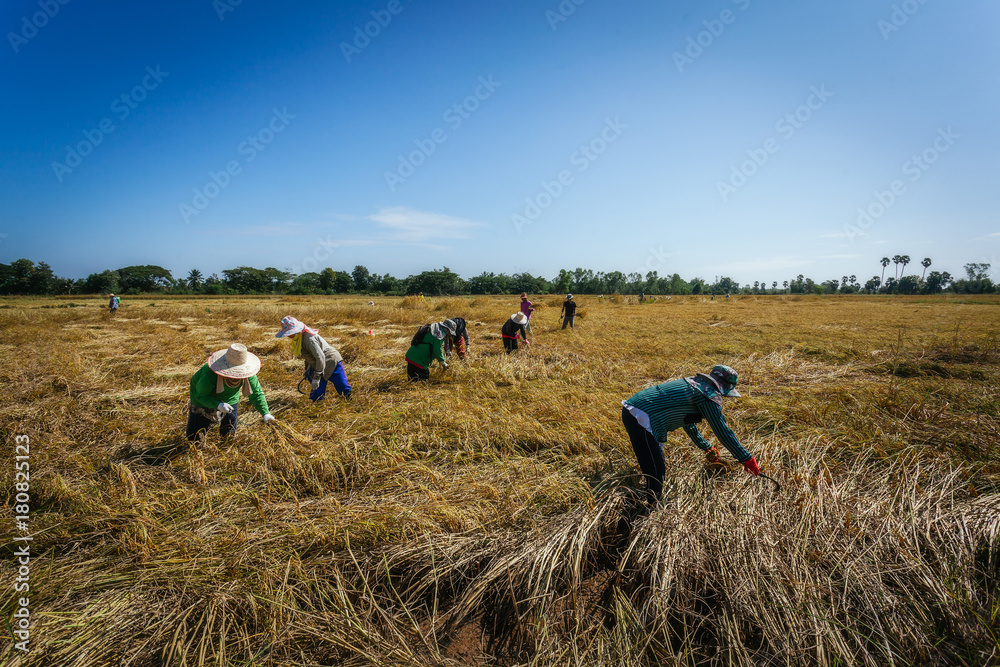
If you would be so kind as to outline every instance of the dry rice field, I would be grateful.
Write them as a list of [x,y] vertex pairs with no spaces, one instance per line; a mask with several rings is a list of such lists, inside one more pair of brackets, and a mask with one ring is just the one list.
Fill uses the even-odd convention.
[[[416,299],[351,297],[128,297],[114,317],[97,297],[0,299],[0,422],[5,454],[0,477],[0,529],[8,554],[1,611],[10,625],[16,609],[15,437],[30,437],[30,650],[19,650],[9,624],[0,639],[0,664],[14,666],[375,665],[1000,665],[1000,342],[1000,297],[676,297],[649,304],[581,296],[576,330],[558,330],[559,296],[537,297],[531,350],[504,356],[498,328],[517,307],[516,296]],[[651,512],[638,511],[636,463],[620,420],[620,401],[648,385],[708,370],[718,362],[737,369],[743,398],[726,402],[725,417],[780,490],[734,466],[711,472],[681,430],[668,440],[665,500]],[[259,378],[278,422],[268,427],[243,400],[238,434],[191,450],[183,437],[189,379],[210,352],[241,341],[264,362]],[[355,395],[313,404],[295,390],[303,371],[288,342],[273,338],[283,315],[301,318],[341,350]],[[402,356],[417,325],[459,316],[469,321],[471,356],[423,385],[407,384]]]

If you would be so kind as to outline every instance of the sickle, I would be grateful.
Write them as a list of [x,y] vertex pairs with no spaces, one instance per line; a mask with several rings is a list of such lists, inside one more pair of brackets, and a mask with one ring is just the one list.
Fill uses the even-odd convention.
[[775,491],[779,493],[782,487],[778,481],[761,472],[759,476],[764,478],[772,482],[776,486]]

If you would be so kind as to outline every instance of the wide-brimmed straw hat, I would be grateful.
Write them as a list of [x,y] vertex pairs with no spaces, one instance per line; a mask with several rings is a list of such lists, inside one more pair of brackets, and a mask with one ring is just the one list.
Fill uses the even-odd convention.
[[281,330],[275,334],[275,338],[281,338],[291,336],[305,331],[313,336],[319,331],[308,327],[302,322],[291,316],[285,316],[281,321]]
[[220,376],[237,379],[249,378],[257,374],[261,366],[261,361],[257,356],[247,350],[246,346],[240,343],[233,343],[229,348],[217,351],[209,356],[207,362],[211,370]]
[[524,325],[528,322],[528,318],[523,313],[519,312],[512,315],[511,318],[516,323],[520,325]]

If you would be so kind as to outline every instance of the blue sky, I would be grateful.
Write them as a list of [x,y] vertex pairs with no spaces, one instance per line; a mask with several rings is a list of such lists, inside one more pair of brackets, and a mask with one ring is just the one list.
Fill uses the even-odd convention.
[[485,271],[555,275],[560,268],[635,271],[780,282],[802,273],[819,281],[854,274],[862,281],[881,272],[879,257],[900,254],[934,261],[933,268],[959,274],[967,261],[1000,263],[1000,192],[995,176],[1000,146],[1000,5],[990,0],[847,0],[839,3],[750,0],[679,2],[391,0],[281,3],[245,0],[86,3],[79,0],[11,0],[1,10],[0,121],[0,263],[23,257],[49,263],[58,275],[73,277],[133,264],[160,264],[181,278],[194,267],[208,274],[241,265],[308,271],[330,266],[347,271],[357,264],[399,277],[444,265],[466,277]]

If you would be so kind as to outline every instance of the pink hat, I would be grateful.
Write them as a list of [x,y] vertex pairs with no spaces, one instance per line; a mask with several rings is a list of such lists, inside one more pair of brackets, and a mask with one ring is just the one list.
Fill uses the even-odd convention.
[[220,350],[210,355],[207,360],[210,369],[218,375],[229,378],[240,379],[252,377],[260,370],[261,362],[259,358],[247,350],[246,346],[240,343],[234,343],[227,349]]
[[285,316],[281,321],[281,330],[274,337],[281,338],[291,336],[300,333],[304,331],[311,335],[316,335],[319,330],[307,327],[304,323],[291,316]]

